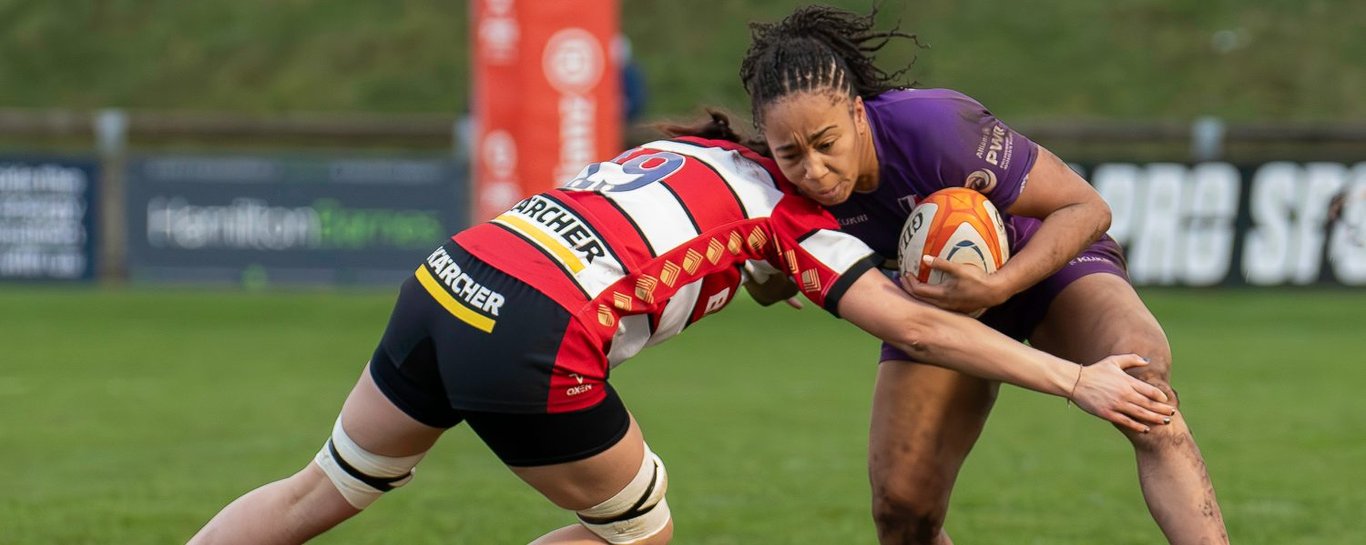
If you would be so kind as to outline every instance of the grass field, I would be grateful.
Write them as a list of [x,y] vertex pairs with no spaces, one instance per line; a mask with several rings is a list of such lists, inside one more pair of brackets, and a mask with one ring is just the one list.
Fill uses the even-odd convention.
[[[0,290],[0,544],[181,543],[226,502],[260,483],[292,473],[315,453],[388,315],[390,292],[249,293],[234,291],[64,289],[7,286]],[[763,309],[743,301],[677,339],[622,367],[613,379],[671,471],[670,499],[680,544],[873,544],[864,465],[867,415],[877,342],[816,310]],[[1234,541],[1243,544],[1366,543],[1366,406],[1360,392],[1366,381],[1366,291],[1336,291],[1161,291],[1144,293],[1168,331],[1177,353],[1177,385],[1212,471]],[[948,525],[959,543],[1146,544],[1162,540],[1142,505],[1127,443],[1106,425],[1057,399],[1006,388],[992,421],[963,472]],[[505,471],[467,429],[457,428],[427,457],[415,481],[317,542],[321,543],[518,544],[571,520]]]

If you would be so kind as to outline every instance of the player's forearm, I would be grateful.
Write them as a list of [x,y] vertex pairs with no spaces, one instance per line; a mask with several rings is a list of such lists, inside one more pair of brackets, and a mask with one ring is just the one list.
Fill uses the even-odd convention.
[[893,345],[907,353],[916,361],[944,367],[982,378],[1004,382],[1048,394],[1065,397],[1069,395],[1077,377],[1077,365],[1029,347],[983,325],[977,321],[962,315],[926,308],[927,313],[933,312],[932,322],[925,327],[904,329],[900,338],[888,339]]
[[1026,346],[963,315],[947,312],[910,298],[907,294],[876,270],[869,270],[853,283],[839,302],[840,316],[857,326],[906,352],[917,361],[942,366],[983,378],[1005,382],[1049,394],[1067,396],[1076,380],[1076,365]]
[[992,275],[1006,298],[1036,284],[1059,270],[1105,233],[1109,227],[1111,214],[1104,202],[1098,200],[1073,204],[1058,209],[1048,215],[1026,245],[998,271]]

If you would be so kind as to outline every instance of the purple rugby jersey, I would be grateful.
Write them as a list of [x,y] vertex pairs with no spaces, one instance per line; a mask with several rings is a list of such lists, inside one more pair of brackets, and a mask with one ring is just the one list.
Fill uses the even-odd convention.
[[[869,193],[853,193],[845,203],[827,207],[838,220],[842,230],[856,236],[892,263],[897,257],[897,241],[901,228],[917,202],[937,190],[952,187],[968,187],[981,191],[1002,213],[1013,256],[1018,253],[1043,223],[1041,219],[1011,216],[1005,212],[1021,194],[1038,154],[1038,145],[1007,127],[974,99],[949,89],[892,90],[865,102],[880,167],[878,188]],[[1109,236],[1103,236],[1055,273],[979,317],[984,324],[1021,341],[1027,338],[1044,316],[1053,299],[1072,282],[1089,274],[1105,273],[1126,277],[1122,248]],[[891,345],[883,344],[882,361],[912,359]]]
[[1007,127],[978,102],[959,92],[946,89],[891,90],[864,102],[880,166],[879,186],[871,193],[853,193],[846,202],[828,208],[837,218],[843,230],[861,239],[888,260],[897,257],[897,238],[904,222],[917,202],[934,191],[950,187],[971,187],[984,193],[1007,219],[1007,230],[1013,254],[1022,231],[1033,233],[1039,221],[1031,218],[1011,218],[1004,212],[1019,196],[1037,156],[1037,144]]

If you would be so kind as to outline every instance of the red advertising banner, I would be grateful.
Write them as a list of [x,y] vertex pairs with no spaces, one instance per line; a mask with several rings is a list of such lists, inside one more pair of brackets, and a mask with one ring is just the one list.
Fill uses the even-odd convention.
[[585,164],[612,157],[621,150],[623,117],[619,69],[611,47],[618,33],[618,0],[476,0],[472,2],[473,46],[472,81],[474,222],[491,218],[531,194],[551,189],[576,174]]

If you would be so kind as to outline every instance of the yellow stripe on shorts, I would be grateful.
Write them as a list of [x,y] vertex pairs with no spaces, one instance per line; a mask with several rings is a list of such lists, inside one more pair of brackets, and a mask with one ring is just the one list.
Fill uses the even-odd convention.
[[551,237],[524,219],[511,213],[505,213],[497,217],[493,221],[504,224],[533,239],[554,255],[575,274],[583,270],[585,266],[581,260],[567,247],[559,241]]
[[458,319],[470,325],[487,333],[491,333],[497,321],[476,312],[451,296],[425,266],[419,266],[415,274],[419,281],[433,298]]

